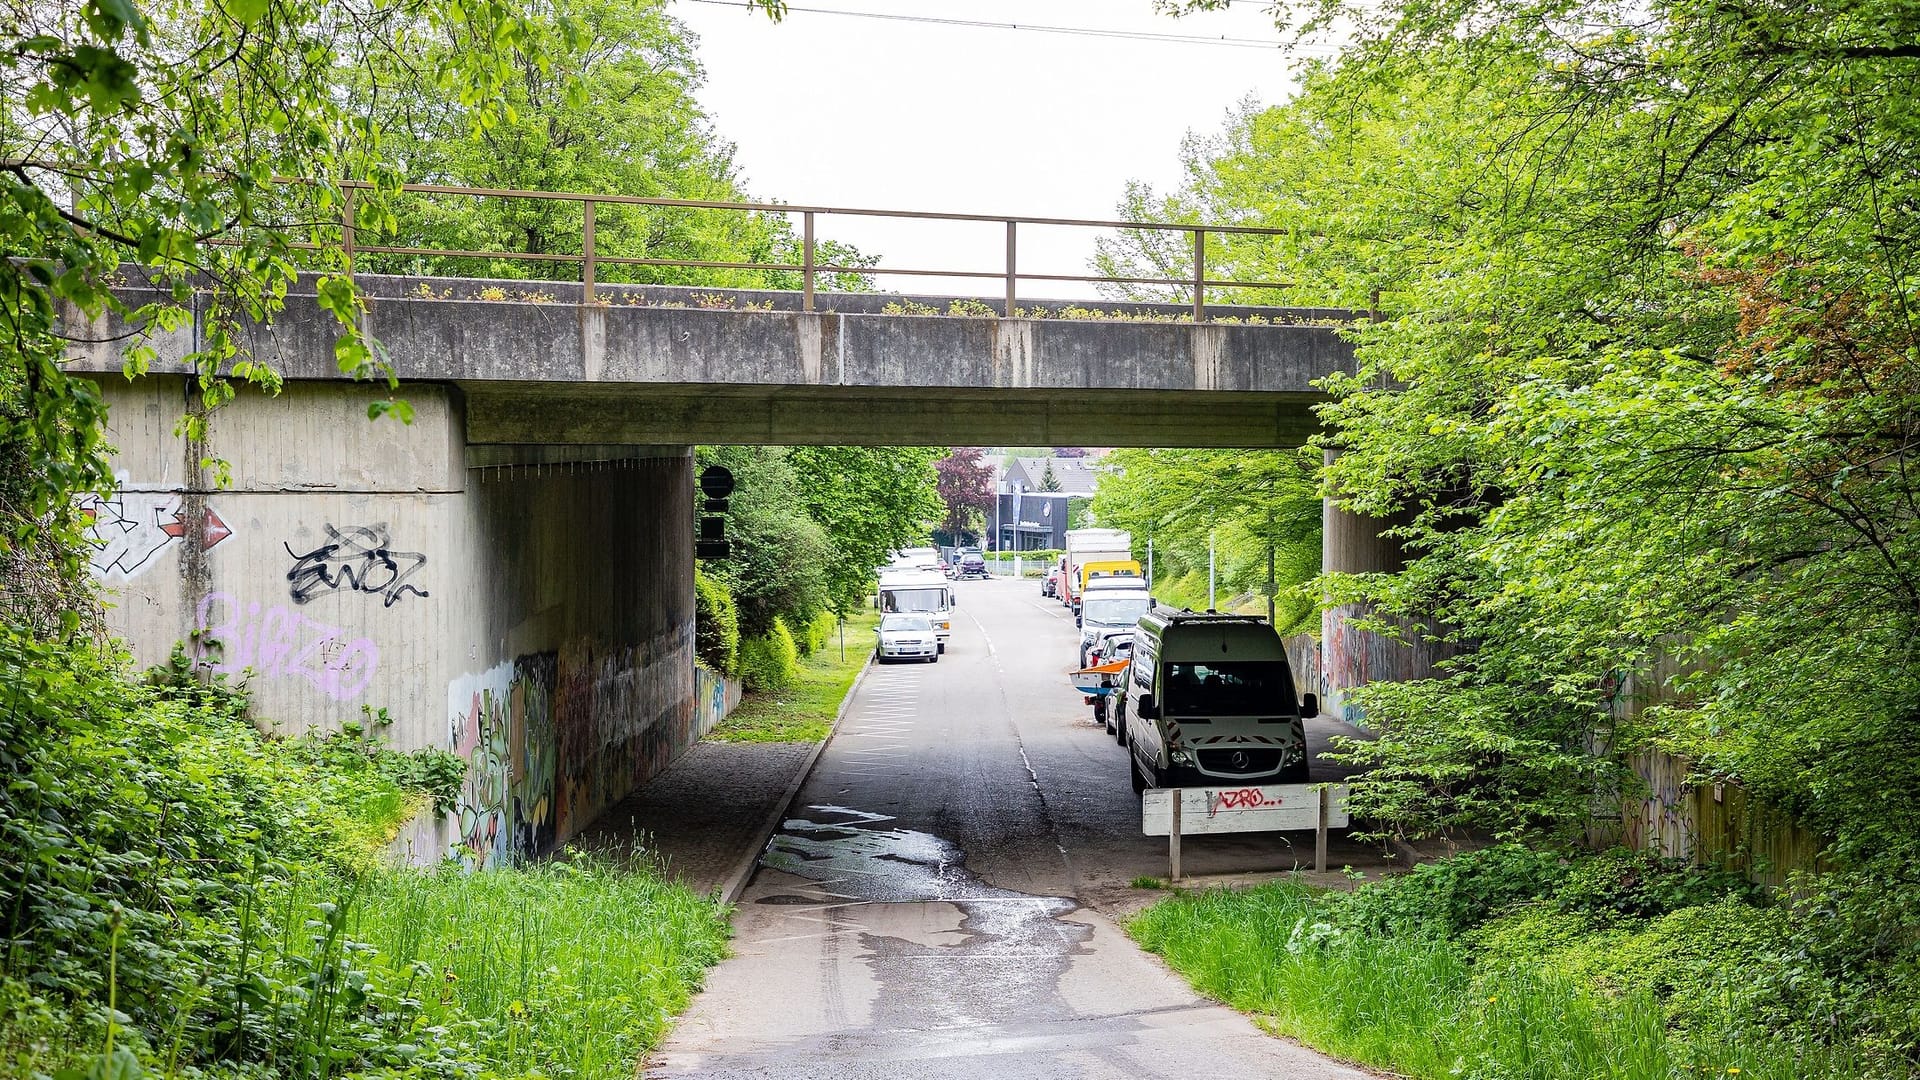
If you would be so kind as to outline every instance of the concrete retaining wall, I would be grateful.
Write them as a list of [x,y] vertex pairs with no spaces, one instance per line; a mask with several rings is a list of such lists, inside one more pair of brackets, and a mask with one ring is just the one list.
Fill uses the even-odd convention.
[[[160,663],[179,642],[214,673],[247,683],[262,726],[288,734],[386,718],[385,736],[398,750],[440,746],[469,760],[469,776],[451,837],[419,835],[415,847],[438,852],[456,840],[480,866],[555,847],[672,760],[713,723],[713,693],[697,684],[693,657],[692,460],[686,447],[598,447],[588,460],[519,464],[493,446],[482,467],[469,468],[461,394],[446,386],[410,385],[414,424],[366,420],[367,386],[294,384],[277,400],[246,396],[214,415],[205,445],[189,445],[173,432],[188,403],[184,379],[158,377],[106,386],[121,490],[94,505],[95,573],[117,596],[110,622],[142,663]],[[202,458],[230,460],[232,483],[217,487]]]

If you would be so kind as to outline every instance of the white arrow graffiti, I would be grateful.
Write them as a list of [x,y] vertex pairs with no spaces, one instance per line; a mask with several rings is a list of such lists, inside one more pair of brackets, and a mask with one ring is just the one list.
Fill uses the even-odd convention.
[[[107,583],[130,580],[148,566],[155,555],[188,532],[188,523],[181,513],[182,493],[176,492],[126,491],[127,473],[116,476],[119,486],[111,498],[87,497],[80,502],[80,511],[90,519],[89,533],[97,546],[90,559],[94,575]],[[232,534],[230,529],[210,507],[205,512],[203,549],[210,549]]]

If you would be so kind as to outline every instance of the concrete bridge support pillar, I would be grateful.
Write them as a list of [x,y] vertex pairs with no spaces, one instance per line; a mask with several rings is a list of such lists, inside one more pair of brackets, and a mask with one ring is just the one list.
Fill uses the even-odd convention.
[[[414,832],[414,856],[435,861],[452,848],[478,866],[544,851],[564,841],[697,739],[708,716],[694,701],[691,455],[687,446],[468,446],[461,393],[432,384],[408,385],[414,424],[365,418],[371,388],[349,384],[292,383],[277,399],[245,395],[213,416],[205,444],[189,445],[173,431],[189,400],[185,379],[158,376],[106,385],[120,486],[113,498],[93,503],[94,571],[116,603],[108,619],[143,664],[162,663],[178,642],[211,673],[246,682],[261,726],[289,734],[355,722],[377,727],[395,748],[440,747],[470,763],[459,812]],[[206,457],[230,463],[231,483],[215,484]]]
[[[1351,621],[1366,615],[1366,604],[1347,604],[1323,612],[1320,657],[1323,709],[1329,714],[1365,728],[1366,717],[1349,692],[1370,682],[1414,680],[1434,675],[1436,663],[1457,651],[1452,647],[1418,641],[1417,628],[1408,634],[1412,644],[1355,628]],[[1393,573],[1405,567],[1406,555],[1398,543],[1381,533],[1395,523],[1348,512],[1329,501],[1323,504],[1323,571],[1345,573]]]

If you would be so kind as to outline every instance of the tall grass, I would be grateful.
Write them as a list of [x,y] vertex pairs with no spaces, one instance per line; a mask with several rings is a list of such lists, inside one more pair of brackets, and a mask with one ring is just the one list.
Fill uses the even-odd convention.
[[481,873],[396,871],[378,877],[357,909],[353,937],[372,946],[395,971],[413,967],[427,982],[419,993],[425,1019],[432,1025],[470,1025],[493,1072],[626,1080],[700,984],[705,969],[723,957],[728,930],[721,907],[650,872],[628,869],[598,858],[577,857],[571,862]]
[[1414,1077],[1500,1080],[1668,1080],[1681,1077],[1732,1076],[1758,1080],[1861,1077],[1861,1063],[1845,1053],[1796,1050],[1724,1017],[1708,1018],[1686,1033],[1670,1032],[1661,1006],[1649,993],[1602,994],[1548,970],[1511,968],[1477,972],[1457,945],[1434,938],[1362,935],[1330,925],[1310,891],[1293,885],[1271,885],[1243,892],[1216,890],[1171,898],[1140,914],[1127,929],[1143,947],[1162,956],[1200,991],[1258,1016],[1274,1030],[1335,1056]]

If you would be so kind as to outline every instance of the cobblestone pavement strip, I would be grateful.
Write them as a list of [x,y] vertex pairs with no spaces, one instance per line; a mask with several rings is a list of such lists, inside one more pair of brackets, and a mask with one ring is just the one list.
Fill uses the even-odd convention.
[[702,740],[663,773],[625,799],[575,839],[575,846],[624,854],[638,845],[660,860],[667,874],[705,895],[721,889],[764,832],[768,821],[777,813],[815,746],[811,743],[729,743]]

